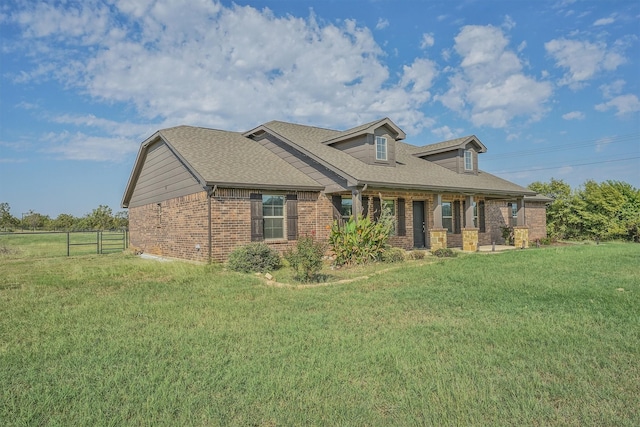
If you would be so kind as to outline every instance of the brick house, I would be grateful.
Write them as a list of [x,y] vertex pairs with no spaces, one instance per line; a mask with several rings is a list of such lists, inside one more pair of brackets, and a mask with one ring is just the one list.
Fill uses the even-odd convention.
[[200,261],[224,261],[235,247],[254,241],[263,241],[282,252],[296,243],[298,236],[311,235],[326,241],[332,221],[360,212],[375,219],[385,204],[395,217],[395,228],[389,243],[406,249],[419,248],[459,247],[473,251],[480,245],[503,244],[502,227],[513,226],[516,246],[528,246],[529,242],[546,237],[546,199],[523,187],[482,171],[478,167],[479,154],[486,152],[486,147],[475,135],[420,147],[404,143],[405,133],[389,119],[385,118],[344,131],[273,121],[243,133],[186,126],[180,126],[158,131],[142,143],[124,194],[122,206],[129,209],[130,245],[146,252],[171,257]]

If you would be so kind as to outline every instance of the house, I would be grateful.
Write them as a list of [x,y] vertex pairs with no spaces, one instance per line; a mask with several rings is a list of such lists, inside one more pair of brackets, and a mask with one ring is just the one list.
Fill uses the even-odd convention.
[[281,252],[293,246],[299,236],[312,235],[326,241],[332,221],[360,212],[376,219],[383,205],[389,208],[396,222],[390,244],[404,249],[454,247],[474,251],[479,246],[503,242],[502,227],[513,227],[516,247],[528,246],[529,242],[546,237],[545,198],[539,198],[536,193],[479,169],[479,156],[488,148],[474,135],[430,145],[417,146],[404,143],[405,133],[387,117],[350,129],[342,131],[276,121],[269,122],[243,133],[186,126],[179,126],[158,131],[142,143],[123,197],[122,206],[129,209],[130,244],[152,254],[201,261],[223,261],[235,247],[255,241],[263,241]]

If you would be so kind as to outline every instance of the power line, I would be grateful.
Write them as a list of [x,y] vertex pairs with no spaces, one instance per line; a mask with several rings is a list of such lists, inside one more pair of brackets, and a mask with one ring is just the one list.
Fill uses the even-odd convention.
[[631,141],[640,138],[640,134],[636,133],[629,134],[612,137],[567,144],[558,145],[550,147],[530,149],[531,150],[523,150],[508,152],[500,154],[497,154],[483,160],[484,161],[490,161],[512,157],[519,157],[528,155],[541,154],[557,151],[564,151],[592,146],[605,145]]
[[637,159],[640,159],[640,156],[636,156],[634,157],[629,157],[621,159],[604,160],[600,161],[584,163],[574,164],[562,165],[551,167],[546,167],[526,169],[522,169],[514,171],[505,171],[496,172],[494,173],[502,175],[505,174],[512,174],[524,172],[528,172],[545,170],[558,169],[564,167],[573,167],[590,165],[615,162],[626,161]]

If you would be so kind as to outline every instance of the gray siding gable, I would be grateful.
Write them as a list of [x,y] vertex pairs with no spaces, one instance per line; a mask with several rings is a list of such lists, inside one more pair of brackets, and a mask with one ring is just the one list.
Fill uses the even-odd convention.
[[148,147],[142,168],[136,182],[128,207],[140,206],[203,191],[203,187],[196,178],[175,154],[164,141],[160,140]]

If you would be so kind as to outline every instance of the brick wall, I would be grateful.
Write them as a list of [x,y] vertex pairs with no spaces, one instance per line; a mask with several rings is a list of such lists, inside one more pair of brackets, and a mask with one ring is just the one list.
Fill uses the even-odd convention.
[[[206,262],[209,256],[208,219],[208,206],[207,193],[203,192],[129,209],[130,235],[130,245],[146,252],[163,256]],[[261,191],[240,189],[219,189],[211,200],[212,261],[224,261],[235,247],[251,243],[250,194]],[[327,241],[329,233],[328,227],[333,223],[333,207],[331,196],[316,192],[295,192],[298,197],[298,236],[313,235],[321,241]],[[427,218],[427,246],[430,246],[430,232],[434,227],[433,214],[433,194],[422,192],[384,192],[383,199],[405,199],[406,236],[390,236],[390,245],[407,249],[413,248],[413,201],[424,201]],[[506,201],[485,201],[485,214],[486,232],[478,234],[478,244],[489,245],[493,242],[503,243],[500,227],[507,225],[511,212]],[[544,203],[529,202],[525,208],[530,240],[546,237],[546,215]],[[296,241],[282,240],[265,242],[281,253],[294,246]],[[462,247],[462,234],[447,233],[447,247]],[[372,198],[380,196],[378,192],[368,192],[363,196],[370,197],[369,207],[373,207]]]
[[207,196],[205,191],[193,194],[129,209],[130,245],[149,253],[162,256],[186,259],[197,261],[208,261],[208,245]]
[[526,216],[526,222],[529,227],[529,235],[528,237],[530,242],[534,242],[538,239],[543,239],[547,237],[546,218],[546,204],[543,202],[526,202],[525,214]]

